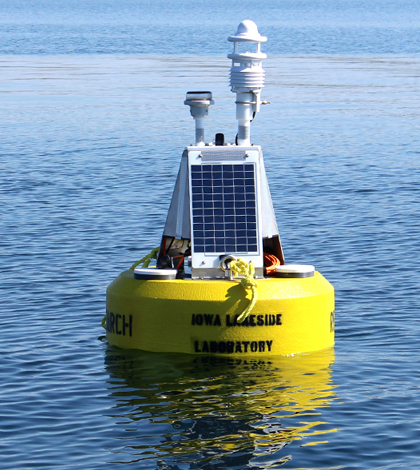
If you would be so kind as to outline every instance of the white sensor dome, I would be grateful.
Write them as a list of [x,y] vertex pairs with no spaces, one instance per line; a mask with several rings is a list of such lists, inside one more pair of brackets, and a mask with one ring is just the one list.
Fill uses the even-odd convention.
[[245,42],[249,41],[254,42],[266,42],[267,38],[259,34],[257,25],[251,20],[245,20],[240,23],[234,36],[231,36],[227,39],[232,42]]

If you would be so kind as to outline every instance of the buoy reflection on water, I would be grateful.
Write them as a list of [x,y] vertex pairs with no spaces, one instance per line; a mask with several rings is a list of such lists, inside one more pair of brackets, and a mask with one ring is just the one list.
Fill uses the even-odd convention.
[[253,468],[266,468],[268,458],[272,469],[290,459],[293,448],[283,449],[294,441],[299,441],[299,447],[318,445],[328,441],[328,434],[338,429],[331,429],[322,417],[322,409],[330,406],[336,396],[332,379],[333,349],[290,357],[274,357],[266,360],[155,354],[129,350],[122,350],[109,346],[106,356],[106,368],[109,375],[109,392],[115,403],[112,417],[118,421],[122,448],[115,451],[117,460],[121,462],[121,453],[130,455],[131,461],[151,459],[158,462],[158,469],[211,468],[241,468],[252,464]]

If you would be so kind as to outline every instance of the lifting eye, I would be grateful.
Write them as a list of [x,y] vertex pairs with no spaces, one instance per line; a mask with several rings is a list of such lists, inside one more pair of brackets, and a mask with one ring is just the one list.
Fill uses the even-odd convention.
[[220,259],[220,265],[221,269],[225,272],[228,270],[229,270],[229,263],[237,259],[235,256],[231,255],[222,255]]

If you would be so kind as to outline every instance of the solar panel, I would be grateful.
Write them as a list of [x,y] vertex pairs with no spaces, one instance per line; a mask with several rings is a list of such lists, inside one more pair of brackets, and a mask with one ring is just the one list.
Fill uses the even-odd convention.
[[191,164],[192,237],[193,249],[194,253],[254,253],[258,252],[257,234],[258,236],[255,176],[255,163],[223,164]]

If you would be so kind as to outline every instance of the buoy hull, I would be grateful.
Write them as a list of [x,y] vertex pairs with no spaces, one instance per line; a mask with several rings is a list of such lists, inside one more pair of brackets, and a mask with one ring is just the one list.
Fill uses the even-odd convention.
[[140,349],[146,351],[213,355],[252,356],[288,355],[320,350],[334,345],[334,287],[319,273],[307,278],[270,278],[258,280],[258,299],[248,318],[240,325],[236,320],[248,305],[249,299],[238,281],[218,280],[147,280],[135,279],[132,269],[120,274],[107,289],[106,336],[109,343],[125,349]]

